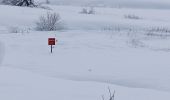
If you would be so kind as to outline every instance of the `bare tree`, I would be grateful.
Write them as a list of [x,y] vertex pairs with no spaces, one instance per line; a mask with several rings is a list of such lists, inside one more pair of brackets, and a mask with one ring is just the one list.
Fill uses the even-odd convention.
[[2,3],[5,4],[17,6],[35,6],[34,3],[34,1],[32,0],[3,0]]
[[111,91],[109,87],[108,86],[109,93],[110,95],[109,100],[114,100],[115,96],[115,89],[113,93]]

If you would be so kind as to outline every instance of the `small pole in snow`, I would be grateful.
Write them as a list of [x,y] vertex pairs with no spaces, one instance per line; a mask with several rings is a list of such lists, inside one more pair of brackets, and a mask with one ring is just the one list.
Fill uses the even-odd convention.
[[53,52],[52,49],[52,44],[51,47],[51,54]]
[[56,43],[55,38],[48,38],[48,45],[51,45],[51,53],[53,52],[52,48],[53,50],[53,45],[55,45],[55,41]]

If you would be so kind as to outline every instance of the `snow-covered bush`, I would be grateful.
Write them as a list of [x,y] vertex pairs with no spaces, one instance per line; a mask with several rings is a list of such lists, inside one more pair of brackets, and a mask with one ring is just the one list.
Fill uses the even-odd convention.
[[95,10],[94,7],[89,7],[91,8],[82,8],[82,11],[79,13],[84,14],[95,14]]
[[62,30],[64,27],[62,23],[61,24],[61,19],[59,14],[55,13],[49,13],[49,11],[46,15],[40,16],[39,20],[40,21],[36,22],[36,30],[39,31],[51,31]]
[[142,19],[138,16],[129,14],[128,15],[124,15],[124,18],[129,19],[137,19],[135,20],[140,19]]
[[88,14],[88,12],[86,8],[82,8],[82,11],[80,13],[84,14]]
[[10,26],[12,27],[8,27],[8,32],[11,33],[29,33],[31,29],[29,28],[20,28],[16,26]]
[[12,0],[2,0],[1,2],[2,4],[11,5]]
[[128,39],[127,44],[131,47],[137,48],[140,47],[146,47],[146,46],[143,42],[138,39],[134,38],[133,38],[129,40]]

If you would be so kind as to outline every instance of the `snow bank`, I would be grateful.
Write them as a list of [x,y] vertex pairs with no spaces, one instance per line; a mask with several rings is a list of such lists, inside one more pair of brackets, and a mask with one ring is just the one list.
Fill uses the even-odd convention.
[[104,95],[106,100],[108,100],[109,95],[108,88],[109,86],[112,92],[115,90],[116,91],[115,98],[117,100],[123,100],[127,99],[134,100],[161,100],[159,99],[168,100],[170,99],[169,93],[144,89],[134,89],[107,84],[92,82],[77,82],[69,80],[58,79],[44,76],[37,74],[31,73],[31,72],[13,68],[7,68],[3,67],[0,71],[0,99],[3,100],[32,100],[54,100],[58,99],[65,100],[98,100],[102,99],[101,95]]

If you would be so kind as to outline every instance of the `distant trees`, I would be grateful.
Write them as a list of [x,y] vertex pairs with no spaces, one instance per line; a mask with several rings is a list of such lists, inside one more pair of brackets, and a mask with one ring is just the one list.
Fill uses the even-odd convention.
[[4,4],[18,6],[35,6],[34,1],[32,0],[2,0],[3,5]]

